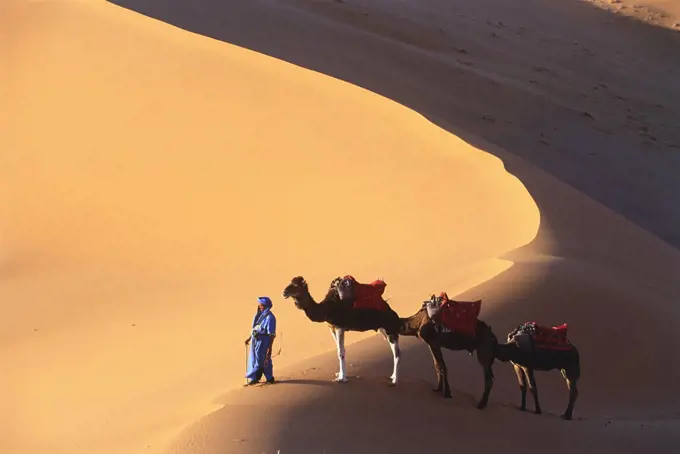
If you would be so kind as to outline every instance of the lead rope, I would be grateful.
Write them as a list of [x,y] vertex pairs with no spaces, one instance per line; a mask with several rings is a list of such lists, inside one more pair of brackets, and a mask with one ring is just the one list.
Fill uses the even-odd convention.
[[270,359],[272,359],[280,355],[282,350],[282,346],[283,332],[281,332],[281,336],[280,334],[281,339],[279,348],[276,354],[275,354],[271,356],[270,355]]

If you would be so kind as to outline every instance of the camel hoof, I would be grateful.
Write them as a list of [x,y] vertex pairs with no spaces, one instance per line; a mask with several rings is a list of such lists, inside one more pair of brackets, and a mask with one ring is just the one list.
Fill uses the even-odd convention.
[[486,408],[487,404],[485,403],[480,402],[480,404],[479,402],[476,408],[482,410]]
[[452,398],[452,394],[450,393],[445,393],[443,396],[443,397],[448,399]]
[[348,379],[346,378],[336,377],[334,380],[335,382],[340,383],[347,383],[348,381]]
[[562,414],[561,417],[564,420],[572,420],[572,415],[570,414]]
[[540,409],[536,409],[534,413],[537,415],[541,415],[542,414],[542,410]]

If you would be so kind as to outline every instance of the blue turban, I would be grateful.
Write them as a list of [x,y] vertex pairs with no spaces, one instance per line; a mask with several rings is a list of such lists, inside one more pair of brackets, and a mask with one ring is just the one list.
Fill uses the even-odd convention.
[[263,297],[258,297],[258,304],[261,304],[268,308],[270,308],[274,305],[273,304],[270,298],[265,296],[261,296]]

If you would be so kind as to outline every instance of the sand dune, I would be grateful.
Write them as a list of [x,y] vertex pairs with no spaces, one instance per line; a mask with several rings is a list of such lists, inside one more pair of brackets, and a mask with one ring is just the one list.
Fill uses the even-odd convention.
[[[158,435],[211,409],[211,397],[225,386],[242,383],[243,342],[258,294],[278,295],[292,276],[304,273],[319,294],[337,274],[349,272],[364,280],[385,277],[396,308],[421,297],[421,286],[463,289],[488,279],[510,265],[496,257],[533,239],[538,225],[538,210],[522,184],[506,172],[499,160],[468,145],[408,109],[364,90],[248,51],[181,31],[101,2],[56,2],[20,5],[7,20],[14,40],[12,59],[13,103],[5,108],[14,115],[13,144],[2,165],[3,254],[2,258],[3,357],[2,418],[7,452],[137,452]],[[280,365],[332,348],[325,327],[306,323],[294,309],[275,300],[285,348]]]
[[[536,442],[560,442],[560,453],[593,446],[603,452],[668,452],[677,435],[680,368],[671,356],[677,341],[680,253],[644,228],[672,243],[677,240],[673,146],[677,141],[673,54],[677,33],[635,28],[636,36],[591,34],[593,21],[584,16],[580,46],[599,55],[598,63],[581,63],[579,75],[565,69],[577,60],[554,47],[545,71],[531,70],[531,63],[545,58],[545,38],[518,42],[479,32],[483,18],[519,27],[521,15],[501,5],[482,15],[486,4],[455,6],[475,10],[464,14],[434,0],[420,3],[364,2],[120,2],[224,42],[182,30],[102,1],[53,1],[3,3],[3,60],[9,63],[8,101],[0,110],[8,126],[0,159],[0,361],[4,366],[0,382],[0,451],[15,453],[54,453],[373,452],[398,452],[454,446],[485,451],[527,451],[525,430]],[[521,415],[512,408],[519,397],[511,367],[499,363],[489,410],[480,413],[470,404],[481,388],[481,372],[472,357],[448,354],[456,396],[447,402],[427,391],[434,376],[426,348],[415,340],[405,340],[402,385],[386,390],[380,378],[390,368],[388,347],[369,333],[348,335],[348,360],[355,379],[344,388],[329,383],[337,361],[325,326],[311,323],[278,294],[293,275],[305,274],[315,294],[322,294],[331,278],[349,272],[362,280],[385,277],[389,300],[400,314],[409,315],[427,293],[441,291],[484,299],[483,317],[500,337],[521,321],[570,322],[572,339],[583,351],[584,379],[573,425],[555,419],[566,397],[558,372],[538,376],[546,416]],[[275,360],[281,386],[242,390],[243,345],[257,295],[271,294],[282,333],[283,353]],[[528,10],[535,23],[561,24],[559,39],[568,42],[575,25],[565,20],[573,5],[546,11],[538,0]],[[454,40],[436,22],[458,15],[475,18],[474,24],[461,24]],[[616,56],[624,61],[602,70],[621,48],[614,41],[641,38],[654,49],[633,47]],[[657,138],[643,154],[631,121]],[[578,96],[585,88],[604,83],[614,94]],[[264,410],[268,418],[264,435],[259,425]],[[533,24],[526,33],[543,33]]]

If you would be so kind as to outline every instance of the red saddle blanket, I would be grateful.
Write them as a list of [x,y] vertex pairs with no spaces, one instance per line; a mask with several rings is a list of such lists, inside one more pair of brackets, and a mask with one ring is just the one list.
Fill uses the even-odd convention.
[[353,308],[358,309],[371,309],[385,311],[389,308],[382,297],[386,287],[386,283],[381,280],[377,280],[369,284],[359,283],[351,276],[345,276],[345,279],[351,280],[352,282],[354,298]]
[[558,326],[550,327],[541,326],[534,322],[535,330],[532,334],[535,347],[559,350],[567,350],[573,347],[572,346],[567,337],[567,324],[563,324]]
[[451,330],[458,333],[474,337],[475,336],[478,317],[481,309],[481,300],[469,302],[462,302],[450,300],[444,295],[444,300],[440,308],[440,321],[442,325]]

